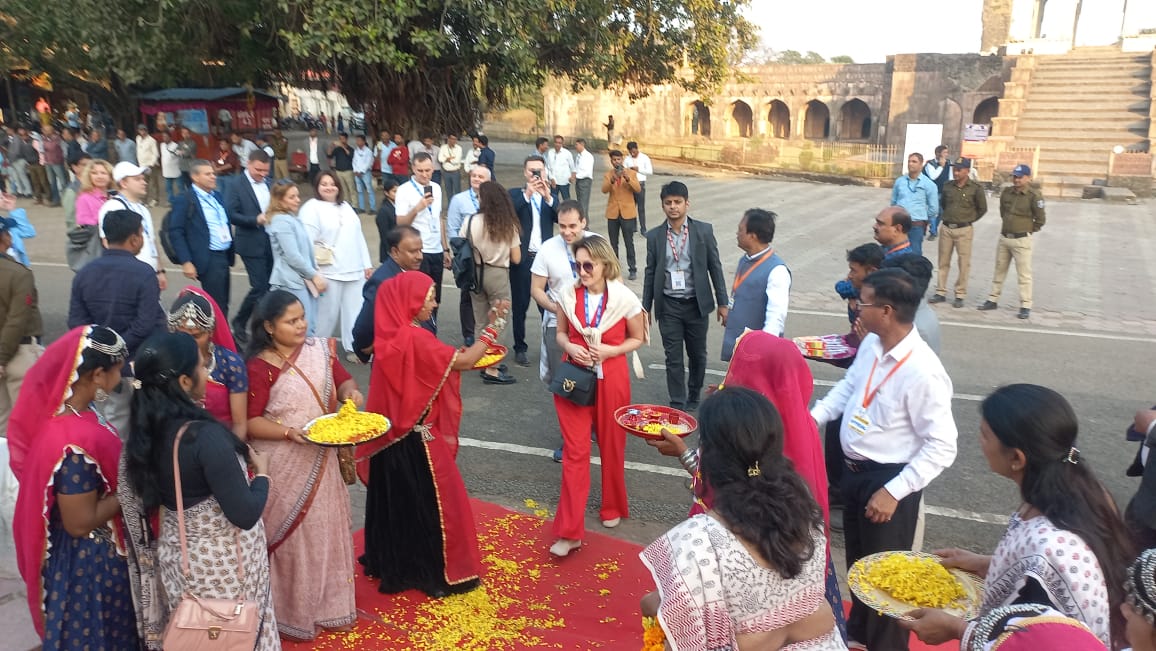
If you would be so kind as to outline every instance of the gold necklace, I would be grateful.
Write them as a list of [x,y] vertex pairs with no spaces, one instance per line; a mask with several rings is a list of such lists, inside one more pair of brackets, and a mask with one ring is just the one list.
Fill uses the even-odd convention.
[[72,413],[78,417],[82,416],[81,415],[70,403],[64,401],[63,405],[69,409]]

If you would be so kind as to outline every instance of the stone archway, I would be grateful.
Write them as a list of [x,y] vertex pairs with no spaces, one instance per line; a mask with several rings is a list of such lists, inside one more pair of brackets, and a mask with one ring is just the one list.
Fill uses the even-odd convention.
[[972,124],[985,124],[989,126],[989,133],[993,118],[998,116],[999,112],[999,98],[993,96],[985,99],[978,103],[973,113]]
[[689,134],[693,136],[699,136],[710,137],[711,133],[711,123],[710,108],[704,104],[701,100],[695,100],[688,108],[689,118]]
[[730,118],[727,122],[727,137],[733,137],[748,138],[752,137],[754,120],[753,112],[749,104],[741,100],[736,100],[731,105]]
[[786,104],[779,100],[772,100],[769,105],[768,115],[769,131],[768,135],[773,138],[788,139],[791,135],[791,125],[790,110]]
[[830,111],[826,104],[819,100],[810,100],[806,105],[803,127],[803,137],[807,139],[827,139],[830,135]]
[[870,109],[866,103],[856,97],[844,103],[840,110],[840,126],[838,134],[840,140],[869,140],[871,136],[871,130],[872,118]]

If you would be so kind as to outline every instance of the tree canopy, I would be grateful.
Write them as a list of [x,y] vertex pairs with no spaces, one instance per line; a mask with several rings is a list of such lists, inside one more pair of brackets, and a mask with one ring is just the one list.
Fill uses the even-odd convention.
[[366,111],[371,124],[397,130],[434,132],[474,128],[483,110],[504,105],[510,97],[557,77],[574,85],[618,89],[635,98],[645,95],[653,84],[675,83],[704,94],[719,86],[755,41],[755,28],[742,15],[748,0],[507,0],[499,3],[482,0],[344,0],[338,4],[301,0],[74,0],[67,11],[45,11],[42,4],[18,0],[0,0],[0,42],[8,55],[27,62],[34,71],[48,72],[58,83],[94,93],[108,106],[127,112],[131,92],[184,85],[263,87],[283,82],[316,87],[337,84],[353,105]]

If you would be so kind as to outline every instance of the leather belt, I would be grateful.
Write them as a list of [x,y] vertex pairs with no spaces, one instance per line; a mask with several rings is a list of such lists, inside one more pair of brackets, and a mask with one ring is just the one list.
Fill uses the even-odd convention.
[[1032,233],[1025,232],[1023,233],[1002,233],[1003,237],[1011,239],[1018,239],[1027,237]]
[[881,463],[869,460],[859,460],[844,458],[844,463],[847,469],[853,473],[857,473],[880,470],[898,469],[900,470],[907,465],[902,463],[894,464]]
[[960,228],[967,227],[973,225],[970,223],[953,223],[943,222],[942,225],[951,228]]
[[20,339],[20,345],[27,345],[32,344],[39,345],[41,338],[38,336],[25,336]]

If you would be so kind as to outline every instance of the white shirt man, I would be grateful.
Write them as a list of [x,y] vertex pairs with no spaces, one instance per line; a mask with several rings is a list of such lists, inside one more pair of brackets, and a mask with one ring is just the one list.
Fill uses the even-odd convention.
[[440,147],[437,158],[442,170],[446,172],[456,172],[462,170],[462,149],[460,145],[454,137],[452,144],[448,142]]
[[570,246],[577,239],[598,234],[585,230],[587,222],[579,211],[566,210],[558,214],[559,234],[542,243],[531,267],[531,295],[544,311],[542,321],[543,334],[540,360],[540,374],[544,382],[550,383],[555,368],[560,360],[562,353],[553,337],[557,325],[557,299],[565,285],[573,285],[578,279],[576,264]]
[[[429,174],[424,179],[418,171],[419,160],[413,163],[415,174],[407,181],[398,187],[394,202],[399,224],[410,224],[422,233],[423,254],[435,254],[440,255],[445,252],[441,227],[442,193],[440,186],[432,182],[432,160],[423,156],[421,162],[429,163]],[[432,202],[423,207],[419,207],[426,195],[425,188],[432,189]],[[406,221],[405,216],[414,211],[413,221]]]
[[584,214],[588,215],[590,196],[594,179],[594,167],[595,163],[593,155],[587,150],[585,139],[580,138],[575,141],[575,150],[576,148],[574,171],[573,175],[576,194],[576,198],[581,206]]
[[651,160],[646,154],[640,152],[636,142],[627,142],[627,154],[623,162],[623,166],[628,169],[634,169],[641,188],[639,192],[634,193],[638,216],[639,233],[646,234],[646,181],[649,175],[653,175],[653,168]]
[[164,270],[160,267],[156,242],[155,229],[149,208],[144,203],[147,196],[148,181],[144,175],[148,172],[147,168],[123,161],[114,166],[113,179],[118,188],[118,193],[103,204],[98,213],[98,225],[100,237],[104,240],[103,220],[108,211],[128,209],[141,215],[144,232],[144,242],[141,250],[136,257],[151,266],[158,273],[158,282],[162,291],[168,287]]
[[263,176],[261,180],[254,180],[250,171],[246,168],[243,175],[245,179],[250,185],[257,200],[263,214],[267,211],[270,200],[270,189]]
[[320,165],[320,160],[319,155],[320,147],[318,133],[315,129],[309,132],[307,152],[308,150],[308,161],[310,165]]
[[[912,322],[920,300],[913,277],[898,269],[883,269],[865,278],[860,295],[860,320],[869,333],[860,344],[857,357],[843,379],[810,411],[820,428],[842,413],[840,440],[846,467],[840,484],[845,501],[844,522],[848,542],[846,552],[848,565],[871,553],[912,549],[923,489],[954,461],[957,450],[957,431],[951,410],[952,384],[939,358],[919,336]],[[901,648],[909,634],[892,621],[866,626],[875,613],[856,603],[848,620],[848,630],[860,631],[853,641],[875,648]]]
[[163,177],[168,180],[181,177],[180,163],[181,159],[177,153],[181,144],[170,140],[161,144],[161,166]]
[[553,148],[548,150],[546,154],[546,166],[553,186],[556,201],[560,195],[562,199],[570,199],[570,185],[574,172],[575,164],[573,156],[564,146],[564,139],[560,136],[555,136]]
[[239,137],[233,141],[232,148],[233,152],[235,153],[242,168],[246,170],[249,162],[249,155],[254,151],[258,149],[257,145],[253,141]]

